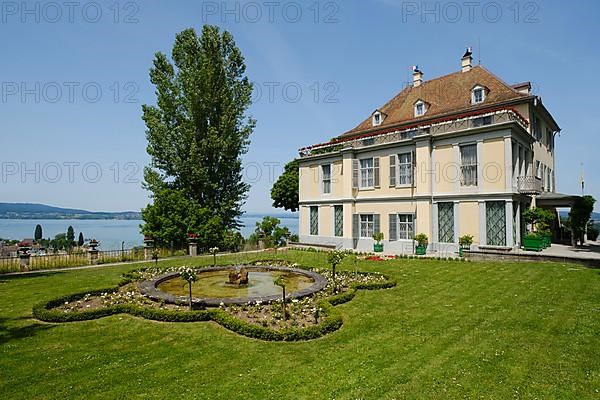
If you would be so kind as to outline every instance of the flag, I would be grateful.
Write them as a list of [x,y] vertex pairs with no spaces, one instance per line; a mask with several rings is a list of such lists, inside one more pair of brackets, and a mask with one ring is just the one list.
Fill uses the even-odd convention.
[[585,187],[585,180],[584,173],[583,162],[581,165],[581,172],[580,179],[582,194],[583,195]]

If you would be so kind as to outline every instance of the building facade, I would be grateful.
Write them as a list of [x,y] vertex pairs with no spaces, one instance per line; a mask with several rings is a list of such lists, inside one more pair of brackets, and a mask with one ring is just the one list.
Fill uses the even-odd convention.
[[472,234],[476,246],[509,249],[519,245],[524,231],[522,212],[543,192],[553,193],[555,189],[554,141],[559,127],[538,96],[531,94],[531,84],[508,85],[481,66],[473,66],[471,52],[467,51],[461,61],[461,71],[427,81],[423,81],[423,73],[415,66],[413,73],[413,83],[356,127],[329,142],[300,149],[300,239],[302,243],[328,245],[361,251],[373,251],[373,233],[383,231],[385,252],[412,253],[415,233],[428,234],[430,250],[449,251],[457,249],[459,237]]

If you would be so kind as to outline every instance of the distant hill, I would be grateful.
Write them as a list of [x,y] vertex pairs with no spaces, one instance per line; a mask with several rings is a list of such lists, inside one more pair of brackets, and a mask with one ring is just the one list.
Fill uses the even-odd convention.
[[[591,216],[591,219],[594,221],[599,222],[600,220],[600,213],[594,212],[593,212]],[[569,212],[567,211],[560,211],[560,216],[565,218],[568,217]]]
[[42,204],[28,203],[0,203],[0,219],[88,219],[86,220],[112,219],[128,220],[141,219],[141,213],[132,211],[118,212],[96,212],[84,210],[55,207]]

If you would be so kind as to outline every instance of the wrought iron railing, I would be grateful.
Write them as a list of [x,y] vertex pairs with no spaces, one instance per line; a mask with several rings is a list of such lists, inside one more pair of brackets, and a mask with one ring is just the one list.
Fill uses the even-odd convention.
[[344,148],[361,148],[384,144],[411,140],[416,137],[430,135],[435,136],[453,132],[510,122],[514,122],[527,129],[526,123],[517,113],[512,110],[500,110],[447,121],[439,122],[408,129],[348,139],[335,141],[306,148],[300,150],[300,156],[305,157],[336,152]]
[[540,194],[542,191],[542,181],[539,177],[533,176],[519,176],[517,179],[517,188],[519,193],[526,194]]

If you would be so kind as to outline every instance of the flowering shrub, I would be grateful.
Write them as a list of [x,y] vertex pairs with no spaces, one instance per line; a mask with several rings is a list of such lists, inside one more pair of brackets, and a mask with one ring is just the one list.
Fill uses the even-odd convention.
[[181,278],[190,284],[196,281],[197,277],[196,271],[193,269],[189,267],[181,267],[179,274]]

